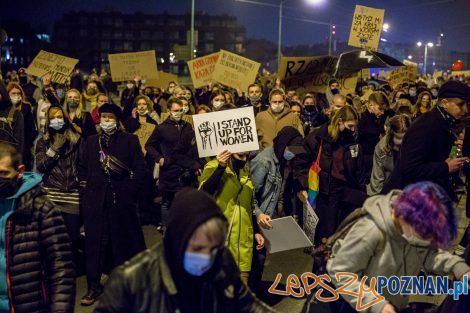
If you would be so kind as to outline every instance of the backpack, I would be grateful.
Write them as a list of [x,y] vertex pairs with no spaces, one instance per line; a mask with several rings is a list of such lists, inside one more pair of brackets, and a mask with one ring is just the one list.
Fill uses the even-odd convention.
[[13,125],[15,114],[17,110],[14,106],[11,106],[11,107],[6,117],[0,117],[0,141],[6,142],[11,144],[17,147],[19,146],[19,141],[17,137],[16,139],[13,129]]
[[332,248],[336,241],[340,239],[344,239],[353,226],[362,218],[370,214],[366,210],[362,208],[358,208],[351,213],[341,222],[336,231],[333,235],[326,239],[321,240],[324,241],[316,248],[314,250],[312,255],[314,260],[313,265],[314,270],[315,274],[321,274],[326,273],[326,265],[332,253]]

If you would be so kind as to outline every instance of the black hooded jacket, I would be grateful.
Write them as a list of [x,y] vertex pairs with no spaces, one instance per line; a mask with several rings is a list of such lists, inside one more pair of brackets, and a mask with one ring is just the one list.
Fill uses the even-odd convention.
[[3,81],[0,81],[0,142],[4,142],[8,143],[12,145],[16,148],[23,154],[24,152],[24,119],[21,111],[15,109],[11,101],[8,93]]
[[201,277],[195,277],[186,273],[183,265],[184,255],[190,238],[194,232],[201,224],[214,217],[225,220],[224,216],[213,199],[204,192],[188,189],[184,189],[177,194],[170,210],[171,215],[164,241],[153,248],[143,252],[115,270],[111,276],[96,308],[94,313],[110,312],[117,313],[132,312],[136,313],[151,312],[167,313],[171,312],[196,313],[276,312],[257,299],[252,292],[241,282],[238,269],[229,251],[224,248],[219,250],[212,268]]

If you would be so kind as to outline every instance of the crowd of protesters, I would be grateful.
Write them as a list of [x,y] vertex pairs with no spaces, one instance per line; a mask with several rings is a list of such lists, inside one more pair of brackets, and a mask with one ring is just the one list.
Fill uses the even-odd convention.
[[[426,267],[445,274],[452,272],[459,278],[470,270],[462,258],[435,250],[447,248],[456,236],[454,207],[465,188],[462,177],[469,173],[470,141],[465,138],[470,99],[470,86],[464,78],[426,76],[393,87],[382,80],[361,81],[354,92],[345,93],[339,81],[331,78],[324,94],[283,86],[280,80],[261,77],[245,90],[237,90],[215,83],[196,90],[170,82],[166,89],[150,86],[138,76],[118,87],[104,69],[98,74],[94,71],[85,77],[77,70],[66,85],[56,84],[47,77],[35,80],[22,69],[7,73],[0,86],[0,229],[8,237],[0,237],[0,249],[7,263],[0,262],[0,275],[6,275],[8,287],[0,290],[0,312],[72,312],[75,288],[74,277],[79,270],[83,235],[88,289],[81,299],[81,305],[91,305],[102,297],[95,312],[222,312],[275,312],[248,290],[257,286],[265,253],[262,229],[270,229],[272,219],[291,215],[302,226],[304,205],[308,202],[311,165],[318,162],[320,168],[315,210],[320,220],[313,240],[316,249],[326,244],[344,219],[357,208],[364,207],[371,217],[354,226],[350,235],[337,245],[327,267],[331,274],[342,271],[388,275],[418,275],[420,268],[418,262],[409,268],[391,268],[383,272],[385,261],[374,257],[378,252],[420,246],[414,253],[426,253]],[[212,158],[199,158],[191,115],[241,108],[254,107],[260,150],[235,153],[225,149]],[[19,262],[13,254],[26,252],[32,254],[23,262],[37,262],[28,269],[29,280],[44,287],[45,298],[34,294],[15,271]],[[163,243],[146,252],[142,226],[152,222],[164,235]],[[392,297],[369,312],[398,312],[406,307],[405,299]],[[109,274],[115,272],[104,287],[101,282],[102,274]],[[349,312],[351,307],[343,306],[333,312]],[[21,215],[33,218],[22,223]],[[21,242],[28,242],[27,248],[20,248]],[[355,299],[345,298],[353,306]]]

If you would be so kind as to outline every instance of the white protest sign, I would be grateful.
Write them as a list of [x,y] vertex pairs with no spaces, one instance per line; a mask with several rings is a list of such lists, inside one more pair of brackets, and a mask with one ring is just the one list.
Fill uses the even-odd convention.
[[238,109],[228,110],[203,114],[193,115],[193,120],[199,156],[200,158],[214,156],[223,150],[226,149],[233,153],[259,150],[258,140],[255,121],[254,112],[252,107]]
[[285,251],[294,249],[310,247],[313,246],[312,241],[308,238],[304,232],[291,216],[275,219],[271,221],[272,229],[269,230],[261,228],[264,237],[265,237],[269,253],[273,253]]
[[305,233],[306,236],[313,242],[315,237],[315,233],[319,220],[318,216],[317,215],[310,204],[306,202],[303,207],[303,229]]
[[26,70],[27,74],[39,77],[43,77],[49,74],[52,81],[61,84],[65,84],[73,70],[79,60],[41,50],[38,54],[33,60]]

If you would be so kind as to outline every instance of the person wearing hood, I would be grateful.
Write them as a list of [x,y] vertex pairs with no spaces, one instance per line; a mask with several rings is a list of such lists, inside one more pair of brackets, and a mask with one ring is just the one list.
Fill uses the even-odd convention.
[[303,124],[304,129],[304,133],[307,135],[316,128],[322,125],[327,122],[328,122],[328,118],[322,111],[319,107],[315,98],[313,95],[308,95],[303,98],[302,105],[303,106],[300,114],[300,118]]
[[140,77],[135,77],[134,80],[130,80],[125,84],[126,88],[122,91],[120,104],[123,109],[123,119],[125,120],[130,116],[132,115],[132,111],[134,108],[134,101],[135,99],[139,94],[141,84]]
[[163,313],[179,312],[184,313],[274,313],[274,310],[259,300],[240,279],[239,272],[232,256],[224,245],[228,227],[226,219],[213,199],[204,192],[186,189],[176,195],[170,211],[170,220],[163,241],[152,248],[143,252],[113,272],[93,313],[123,313],[131,312],[152,313],[156,312]]
[[[456,215],[452,201],[439,185],[429,182],[421,182],[407,186],[403,191],[394,190],[387,194],[369,198],[364,204],[361,210],[365,212],[364,216],[358,218],[343,239],[337,239],[332,248],[332,253],[327,263],[327,271],[335,287],[340,288],[348,284],[347,291],[359,293],[361,280],[366,277],[365,284],[362,288],[366,290],[370,288],[371,279],[380,276],[390,277],[417,276],[422,270],[427,277],[429,273],[442,276],[453,274],[456,279],[461,279],[465,275],[470,275],[470,267],[466,264],[465,260],[446,251],[452,244],[457,234]],[[391,313],[400,312],[406,308],[408,303],[408,296],[403,294],[393,294],[385,287],[381,294],[385,300],[362,311],[368,313]],[[343,306],[343,310],[333,310],[339,313],[354,312],[358,299],[349,295],[341,294],[342,298],[350,305]],[[359,278],[354,282],[343,278],[339,282],[335,275],[341,272],[356,274]],[[375,296],[370,293],[365,293],[362,299],[362,303],[369,303],[375,300]],[[337,301],[334,305],[339,307],[343,301]]]
[[303,146],[307,152],[294,159],[294,176],[296,180],[296,185],[300,192],[299,196],[303,202],[307,201],[309,169],[319,156],[320,167],[319,178],[319,187],[316,208],[319,219],[323,221],[319,224],[315,234],[315,246],[319,245],[323,240],[333,234],[341,221],[347,214],[349,210],[363,204],[366,197],[365,188],[365,182],[366,178],[362,164],[362,148],[357,142],[356,136],[358,121],[358,113],[350,106],[345,106],[338,110],[333,116],[329,124],[325,124],[316,131],[311,133],[304,139]]
[[0,280],[0,312],[34,313],[45,312],[63,312],[70,313],[74,312],[75,294],[75,274],[70,240],[61,215],[55,204],[45,194],[40,185],[42,179],[40,175],[32,172],[26,172],[21,155],[12,145],[5,143],[0,143]]
[[262,150],[272,145],[273,140],[281,129],[287,126],[291,126],[297,129],[303,137],[303,127],[300,118],[292,112],[286,103],[285,93],[281,90],[272,90],[269,96],[270,105],[270,109],[259,113],[255,118],[260,145],[260,149]]
[[46,117],[46,129],[44,134],[38,139],[35,149],[35,162],[37,171],[43,175],[43,187],[51,200],[57,204],[65,223],[69,236],[71,240],[76,264],[78,260],[78,247],[79,243],[81,222],[79,206],[79,193],[78,170],[79,158],[82,148],[83,140],[66,118],[63,110],[61,106],[52,105],[48,110]]
[[86,112],[90,112],[96,107],[98,94],[100,93],[97,82],[93,80],[89,80],[84,91],[82,92],[81,96],[82,110]]
[[248,156],[248,153],[231,153],[227,150],[223,150],[217,155],[216,160],[209,161],[205,166],[199,180],[200,184],[199,188],[214,196],[218,205],[229,222],[230,227],[228,233],[227,241],[228,248],[232,254],[238,266],[241,273],[241,277],[244,282],[248,283],[250,272],[252,267],[253,243],[255,239],[257,244],[257,249],[262,249],[264,245],[264,237],[260,234],[254,234],[253,227],[253,210],[255,200],[254,187],[249,174],[249,170],[246,165]]
[[197,185],[197,174],[199,174],[201,166],[195,142],[195,134],[190,124],[183,120],[183,104],[181,100],[175,97],[170,97],[167,102],[167,108],[170,113],[170,117],[161,124],[156,127],[145,145],[148,154],[151,159],[160,166],[159,189],[162,193],[162,203],[161,207],[164,221],[173,200],[175,193],[185,187]]
[[21,112],[24,118],[24,147],[23,160],[27,170],[31,170],[32,166],[32,157],[33,143],[37,136],[37,128],[35,120],[33,114],[33,109],[32,104],[26,101],[26,96],[22,88],[19,84],[15,83],[11,83],[7,85],[7,90],[11,100],[14,107]]
[[3,80],[0,80],[0,142],[4,142],[8,143],[12,145],[22,154],[24,150],[24,141],[25,137],[24,132],[24,119],[23,115],[21,111],[17,110],[13,104]]
[[137,212],[137,200],[138,192],[142,186],[146,170],[144,158],[137,136],[123,131],[121,126],[122,112],[118,105],[108,103],[101,106],[99,110],[101,121],[99,134],[90,136],[86,141],[85,147],[79,165],[79,179],[81,190],[82,211],[86,236],[85,236],[86,270],[88,290],[81,300],[81,305],[91,305],[102,292],[102,287],[100,283],[101,274],[121,264],[139,252],[145,249],[145,243]]
[[254,187],[257,204],[255,207],[255,213],[258,224],[263,228],[268,229],[272,228],[270,222],[272,218],[284,216],[286,212],[282,212],[283,207],[278,213],[278,206],[280,201],[280,197],[286,185],[286,179],[289,174],[288,169],[290,161],[294,159],[302,143],[302,138],[297,129],[288,126],[283,128],[273,140],[273,146],[265,149],[250,161],[250,172]]
[[[92,135],[96,134],[97,132],[93,119],[91,115],[88,111],[84,111],[84,102],[80,103],[80,95],[79,90],[71,89],[67,91],[65,99],[64,107],[66,115],[69,119],[70,122],[77,132],[85,139]],[[98,95],[95,96],[98,98]]]
[[451,198],[455,199],[455,192],[449,177],[453,173],[458,173],[470,158],[466,157],[448,158],[457,135],[456,130],[460,121],[469,113],[470,93],[470,87],[458,81],[448,81],[439,89],[438,104],[432,110],[421,115],[410,127],[403,138],[402,149],[405,153],[399,155],[396,165],[388,181],[383,187],[382,194],[385,194],[394,189],[401,189],[409,184],[425,180],[435,182],[444,188]]
[[328,109],[333,101],[333,97],[338,94],[340,94],[340,86],[339,81],[333,78],[334,79],[329,80],[328,87],[325,94],[321,95],[319,100],[318,103],[320,109],[323,110]]
[[41,89],[35,84],[32,82],[30,76],[26,73],[26,69],[21,67],[18,71],[19,79],[19,83],[23,90],[25,94],[25,101],[29,102],[34,109],[37,109],[37,106],[39,101],[42,97]]
[[255,83],[248,86],[247,93],[247,97],[244,97],[239,91],[236,103],[236,107],[240,108],[241,107],[247,107],[252,106],[254,110],[255,116],[259,113],[268,109],[269,109],[269,105],[264,100],[261,86]]

